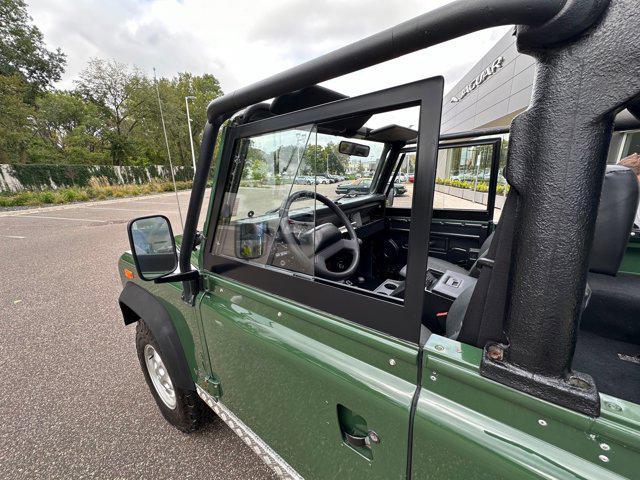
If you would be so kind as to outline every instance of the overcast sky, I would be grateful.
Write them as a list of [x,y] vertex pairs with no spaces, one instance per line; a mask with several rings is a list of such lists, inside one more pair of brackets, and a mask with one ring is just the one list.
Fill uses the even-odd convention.
[[[215,74],[226,93],[396,24],[447,3],[450,0],[267,0],[27,0],[32,17],[42,31],[49,46],[60,47],[67,54],[68,66],[60,87],[69,88],[90,57],[98,57],[133,64],[150,74],[154,65],[160,75],[171,77],[181,71]],[[484,31],[356,73],[329,82],[324,84],[351,96],[436,75],[444,75],[447,92],[467,71],[509,28],[505,27]]]

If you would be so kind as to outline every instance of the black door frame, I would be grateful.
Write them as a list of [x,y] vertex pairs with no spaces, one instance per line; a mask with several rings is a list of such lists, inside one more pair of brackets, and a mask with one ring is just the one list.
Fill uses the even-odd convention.
[[[441,76],[416,82],[352,98],[337,101],[278,116],[228,128],[222,153],[219,174],[215,181],[215,188],[203,254],[204,269],[279,296],[417,344],[419,340],[424,299],[424,280],[427,267],[429,236],[444,82]],[[239,260],[213,254],[214,239],[236,143],[241,138],[359,114],[371,114],[420,105],[419,133],[417,153],[416,185],[422,185],[414,193],[413,202],[423,207],[412,209],[409,242],[409,260],[404,303],[376,297],[335,282],[319,281],[303,275],[259,266]]]

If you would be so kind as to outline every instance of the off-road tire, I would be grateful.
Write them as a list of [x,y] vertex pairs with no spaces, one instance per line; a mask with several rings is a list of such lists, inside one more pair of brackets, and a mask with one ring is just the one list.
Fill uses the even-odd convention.
[[[173,384],[176,398],[176,406],[173,410],[165,404],[158,394],[152,382],[145,362],[144,353],[145,346],[149,344],[155,349],[166,364],[166,359],[162,354],[161,350],[152,333],[143,320],[139,320],[136,329],[136,348],[140,365],[144,375],[147,384],[161,413],[167,421],[181,431],[187,433],[195,431],[210,419],[211,415],[209,409],[199,397],[195,391],[189,390],[185,390],[175,386],[175,382],[171,379]],[[171,370],[171,366],[166,370]]]

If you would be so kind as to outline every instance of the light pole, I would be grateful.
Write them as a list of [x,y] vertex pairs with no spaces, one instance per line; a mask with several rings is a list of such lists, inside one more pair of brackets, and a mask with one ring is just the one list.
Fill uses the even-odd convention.
[[191,96],[186,96],[185,101],[187,117],[190,143],[192,156],[193,168],[194,178],[196,171],[196,162],[194,148],[192,132],[191,121],[189,109],[189,99],[194,99],[197,97]]
[[[405,174],[407,178],[408,178],[410,171],[410,159],[409,155],[405,155]],[[416,126],[414,125],[416,124],[411,124],[408,128],[410,129]]]

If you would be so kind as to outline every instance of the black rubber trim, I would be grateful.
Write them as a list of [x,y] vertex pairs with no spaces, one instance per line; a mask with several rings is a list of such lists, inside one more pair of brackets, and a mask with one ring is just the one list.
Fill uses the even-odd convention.
[[119,299],[119,303],[125,319],[125,324],[135,323],[128,319],[129,310],[134,312],[150,329],[160,348],[163,360],[169,372],[174,385],[185,390],[195,390],[195,385],[190,373],[183,348],[169,314],[159,300],[146,290],[133,282],[128,282],[121,293]]
[[423,367],[424,347],[426,343],[431,335],[431,333],[424,325],[421,329],[419,344],[419,348],[417,356],[417,372],[416,389],[413,396],[410,409],[408,433],[407,463],[406,474],[407,480],[411,480],[412,476],[412,463],[413,439],[413,435],[415,416],[417,409],[417,405],[421,392],[422,385]]

